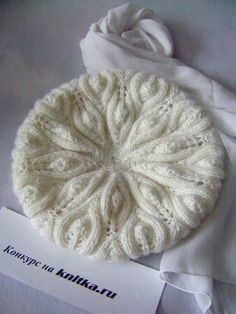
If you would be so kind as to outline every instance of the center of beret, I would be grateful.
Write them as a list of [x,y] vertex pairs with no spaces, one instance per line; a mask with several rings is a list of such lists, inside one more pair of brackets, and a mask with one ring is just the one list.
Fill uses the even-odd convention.
[[125,154],[120,146],[113,143],[104,147],[103,152],[100,159],[100,167],[107,170],[111,172],[114,172],[118,174],[126,171],[130,168],[131,164],[131,160],[129,156],[125,155]]

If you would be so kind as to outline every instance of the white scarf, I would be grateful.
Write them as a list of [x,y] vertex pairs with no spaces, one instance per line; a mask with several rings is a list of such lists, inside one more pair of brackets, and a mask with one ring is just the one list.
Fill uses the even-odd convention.
[[[188,92],[203,105],[220,135],[228,153],[227,168],[227,173],[222,193],[214,211],[192,235],[175,247],[164,252],[160,264],[161,277],[170,284],[180,289],[195,293],[196,298],[201,308],[205,313],[211,304],[213,278],[225,282],[236,283],[236,237],[235,233],[236,219],[236,199],[234,189],[236,185],[236,96],[221,85],[196,70],[185,65],[178,60],[173,58],[173,42],[169,31],[156,14],[151,9],[140,9],[130,4],[125,4],[108,12],[107,16],[92,24],[86,36],[80,43],[82,52],[83,60],[88,72],[95,72],[117,68],[126,69],[133,69],[153,74],[175,83]],[[152,262],[158,259],[157,255],[146,258],[146,263]]]

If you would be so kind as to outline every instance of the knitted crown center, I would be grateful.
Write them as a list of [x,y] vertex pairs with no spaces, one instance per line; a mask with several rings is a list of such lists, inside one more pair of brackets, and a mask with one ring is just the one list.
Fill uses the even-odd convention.
[[131,163],[130,158],[126,155],[126,157],[119,146],[114,144],[110,144],[107,148],[105,148],[102,156],[100,161],[101,167],[111,172],[120,173],[127,171],[130,167]]

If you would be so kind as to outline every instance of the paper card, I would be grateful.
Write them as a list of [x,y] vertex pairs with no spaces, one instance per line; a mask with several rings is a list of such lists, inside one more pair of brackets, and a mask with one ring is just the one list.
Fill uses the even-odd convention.
[[164,287],[164,282],[160,280],[158,271],[136,263],[131,261],[114,263],[103,261],[92,260],[88,257],[79,255],[75,252],[67,248],[62,248],[42,237],[34,227],[30,223],[29,219],[6,208],[0,209],[0,272],[23,282],[33,287],[69,303],[95,314],[117,313],[128,314],[132,313],[139,314],[148,314],[155,313]]

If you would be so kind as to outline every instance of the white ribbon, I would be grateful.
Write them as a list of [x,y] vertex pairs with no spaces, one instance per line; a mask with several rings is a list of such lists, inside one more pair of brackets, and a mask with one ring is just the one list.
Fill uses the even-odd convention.
[[[162,278],[167,282],[180,289],[195,293],[197,302],[205,313],[210,306],[213,296],[213,278],[225,282],[236,283],[236,238],[235,234],[236,218],[236,199],[234,190],[236,185],[236,172],[232,170],[236,168],[236,96],[221,85],[196,70],[185,65],[178,60],[173,58],[173,42],[169,31],[156,14],[151,9],[140,9],[130,4],[125,4],[108,12],[107,16],[92,24],[86,36],[80,43],[84,62],[88,72],[95,72],[117,68],[126,69],[133,69],[153,74],[173,82],[187,91],[204,106],[221,137],[231,162],[227,161],[227,174],[222,193],[214,211],[192,235],[175,247],[164,252],[161,259],[160,268]],[[152,259],[152,266],[161,257],[156,254],[143,259],[147,265]]]

